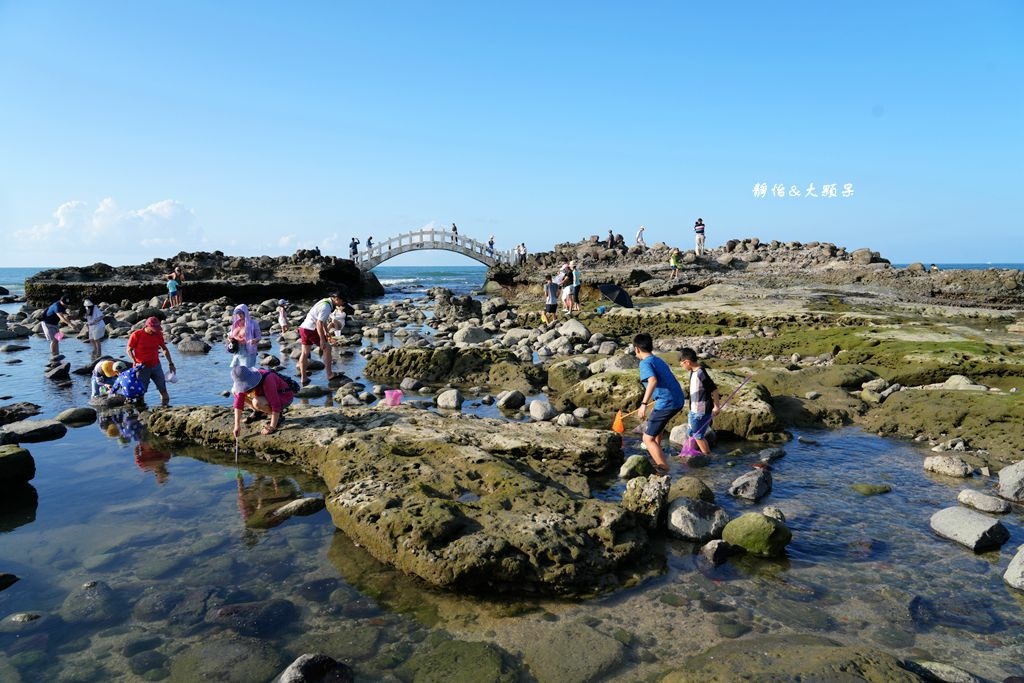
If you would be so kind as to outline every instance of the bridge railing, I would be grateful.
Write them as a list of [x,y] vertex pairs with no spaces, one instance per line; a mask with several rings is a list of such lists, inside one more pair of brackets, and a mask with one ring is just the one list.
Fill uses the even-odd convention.
[[421,229],[411,231],[390,237],[359,253],[356,263],[363,263],[379,259],[386,259],[389,254],[395,251],[404,251],[403,247],[438,248],[476,255],[502,263],[512,263],[515,257],[514,250],[506,250],[489,253],[487,244],[467,236],[455,234],[447,230]]

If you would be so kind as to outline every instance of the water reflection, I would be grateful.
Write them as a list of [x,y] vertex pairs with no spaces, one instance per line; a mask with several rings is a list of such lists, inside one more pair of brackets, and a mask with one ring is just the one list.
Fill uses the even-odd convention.
[[134,460],[139,469],[153,473],[158,484],[165,485],[171,476],[166,466],[172,456],[170,451],[159,447],[156,442],[149,439],[135,407],[128,406],[122,409],[108,412],[102,415],[98,421],[99,428],[106,436],[117,440],[122,444],[135,444],[133,450]]
[[252,529],[269,529],[282,523],[288,517],[276,516],[275,512],[286,504],[303,496],[296,483],[290,479],[256,474],[247,485],[240,470],[236,475],[238,507],[246,527]]
[[17,528],[35,521],[38,504],[38,495],[36,489],[28,483],[0,490],[0,533],[12,531]]

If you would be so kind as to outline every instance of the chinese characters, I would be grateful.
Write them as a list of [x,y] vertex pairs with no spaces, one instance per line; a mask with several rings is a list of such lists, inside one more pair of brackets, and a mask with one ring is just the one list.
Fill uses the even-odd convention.
[[830,183],[822,184],[819,189],[812,181],[803,191],[798,185],[788,185],[777,183],[773,184],[770,188],[766,182],[760,182],[753,185],[753,198],[761,199],[769,197],[774,198],[824,198],[828,199],[840,197],[846,199],[854,196],[854,186],[851,182],[843,184],[840,190],[838,183]]

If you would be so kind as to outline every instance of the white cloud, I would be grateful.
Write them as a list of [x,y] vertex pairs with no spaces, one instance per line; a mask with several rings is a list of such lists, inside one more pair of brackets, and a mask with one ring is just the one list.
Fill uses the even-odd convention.
[[[46,253],[51,264],[57,259],[81,263],[83,258],[100,256],[109,261],[127,260],[138,262],[157,256],[172,256],[174,251],[200,249],[207,241],[195,212],[178,200],[166,199],[138,209],[121,209],[113,198],[106,197],[93,207],[87,202],[79,200],[68,201],[58,207],[52,214],[52,220],[13,232],[12,250],[33,253]],[[46,251],[42,252],[41,243],[45,243]]]
[[293,243],[295,236],[294,234],[289,234],[283,236],[279,238],[276,245],[282,248],[287,248]]

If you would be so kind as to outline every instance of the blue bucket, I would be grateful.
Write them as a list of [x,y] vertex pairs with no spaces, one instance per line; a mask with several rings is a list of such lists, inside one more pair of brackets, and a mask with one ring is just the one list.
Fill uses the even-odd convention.
[[603,315],[606,311],[606,307],[604,306],[598,306],[596,309],[596,313],[599,315]]

